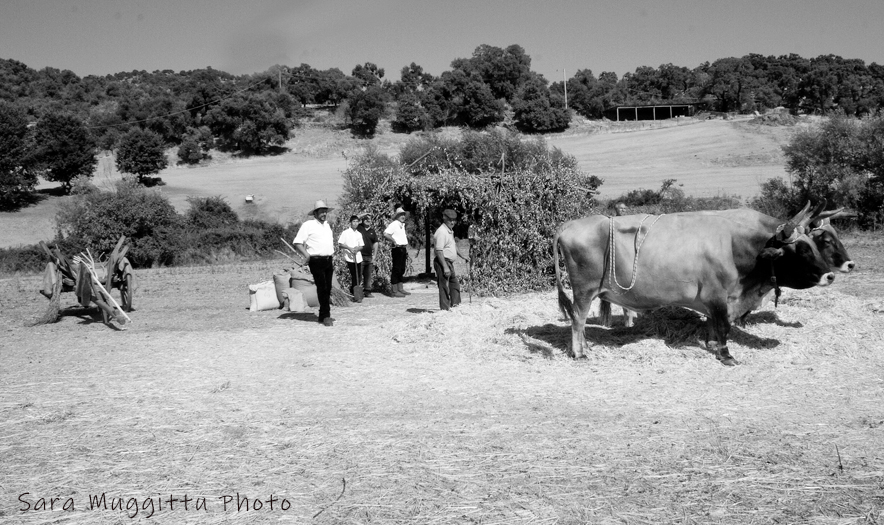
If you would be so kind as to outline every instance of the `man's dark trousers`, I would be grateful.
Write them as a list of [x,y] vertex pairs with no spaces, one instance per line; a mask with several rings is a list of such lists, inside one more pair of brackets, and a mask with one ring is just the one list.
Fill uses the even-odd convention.
[[437,257],[434,260],[434,270],[437,277],[439,292],[439,299],[440,309],[445,310],[449,310],[451,306],[456,306],[461,303],[460,286],[459,280],[454,270],[453,263],[449,261],[450,274],[447,279],[444,274],[444,270]]
[[309,263],[309,267],[315,283],[317,291],[317,297],[320,305],[319,314],[319,321],[322,322],[325,318],[330,317],[330,297],[332,285],[333,273],[333,262],[331,256],[311,256]]

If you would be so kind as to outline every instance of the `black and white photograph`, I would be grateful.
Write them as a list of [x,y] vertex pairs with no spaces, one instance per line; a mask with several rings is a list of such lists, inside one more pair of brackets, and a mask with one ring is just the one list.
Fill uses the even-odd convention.
[[884,525],[884,3],[880,0],[620,0],[449,0],[0,0],[0,523],[35,525],[209,524],[632,525]]

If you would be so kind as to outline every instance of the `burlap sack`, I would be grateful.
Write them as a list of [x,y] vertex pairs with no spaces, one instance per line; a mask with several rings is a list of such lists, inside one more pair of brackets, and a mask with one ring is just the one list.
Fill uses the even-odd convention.
[[280,308],[281,304],[277,298],[273,280],[270,280],[248,286],[250,297],[250,312],[276,309]]

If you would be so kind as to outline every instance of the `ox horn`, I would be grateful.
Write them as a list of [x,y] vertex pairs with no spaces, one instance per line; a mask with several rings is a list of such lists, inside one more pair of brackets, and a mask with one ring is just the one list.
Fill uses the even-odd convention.
[[808,200],[807,203],[802,210],[793,217],[789,222],[795,225],[800,225],[804,219],[811,205],[811,201]]
[[[825,208],[827,204],[827,199],[822,199],[814,209],[812,213],[807,214],[802,217],[801,220],[797,222],[797,226],[799,230],[803,232],[807,230],[808,225],[815,220],[822,213]],[[804,210],[807,211],[807,205]]]

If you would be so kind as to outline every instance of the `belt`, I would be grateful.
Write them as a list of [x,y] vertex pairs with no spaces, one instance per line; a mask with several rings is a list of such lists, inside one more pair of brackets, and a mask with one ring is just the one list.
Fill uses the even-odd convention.
[[402,244],[400,245],[396,245],[395,248],[407,248],[408,245],[406,244]]
[[311,255],[311,259],[330,259],[334,256],[328,255]]

